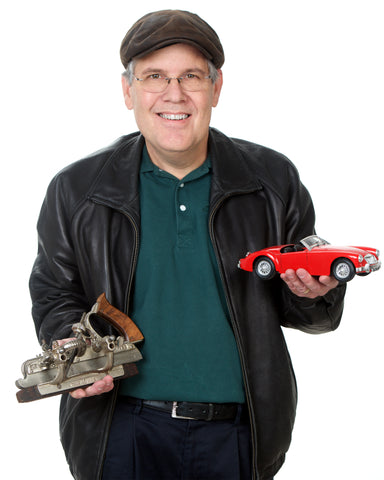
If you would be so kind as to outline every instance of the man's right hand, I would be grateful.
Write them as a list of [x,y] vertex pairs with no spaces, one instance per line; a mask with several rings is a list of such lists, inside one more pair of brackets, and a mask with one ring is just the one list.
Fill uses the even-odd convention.
[[114,388],[114,384],[113,377],[107,374],[103,379],[98,381],[84,389],[79,388],[69,393],[73,398],[78,399],[89,397],[106,393],[110,391]]
[[[113,377],[107,374],[104,378],[85,388],[84,389],[80,388],[72,391],[70,394],[74,399],[79,399],[93,396],[98,395],[109,392],[114,388],[114,384]],[[64,339],[56,341],[60,346],[71,340],[74,340],[71,338]]]

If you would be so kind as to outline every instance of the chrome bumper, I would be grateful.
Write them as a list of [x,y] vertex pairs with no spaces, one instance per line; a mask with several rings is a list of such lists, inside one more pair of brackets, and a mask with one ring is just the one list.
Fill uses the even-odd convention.
[[356,273],[366,273],[366,274],[379,270],[381,266],[381,261],[377,261],[376,263],[370,263],[372,264],[367,263],[367,264],[361,267],[356,268]]

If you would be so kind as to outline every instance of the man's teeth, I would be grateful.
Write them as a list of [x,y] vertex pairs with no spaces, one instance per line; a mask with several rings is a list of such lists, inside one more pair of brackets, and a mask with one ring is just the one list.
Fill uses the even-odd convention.
[[159,113],[160,117],[169,120],[183,120],[189,117],[189,115],[185,114],[165,114]]

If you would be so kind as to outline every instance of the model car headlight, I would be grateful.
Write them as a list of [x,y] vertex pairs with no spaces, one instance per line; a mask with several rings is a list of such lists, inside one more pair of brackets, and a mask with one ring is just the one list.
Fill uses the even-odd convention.
[[379,257],[380,255],[380,251],[378,250],[376,250],[376,256]]
[[361,263],[362,263],[364,258],[363,255],[360,254],[358,257],[358,262]]

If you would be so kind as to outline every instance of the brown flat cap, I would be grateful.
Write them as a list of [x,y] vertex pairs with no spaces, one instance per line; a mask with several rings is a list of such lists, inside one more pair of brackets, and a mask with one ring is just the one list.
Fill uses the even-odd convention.
[[186,11],[176,10],[162,10],[145,15],[134,24],[127,33],[122,42],[120,52],[121,60],[125,68],[134,57],[141,57],[154,51],[177,43],[185,43],[193,46],[199,49],[205,57],[211,61],[216,68],[220,68],[224,62],[224,51],[218,36],[214,30],[203,20],[197,15]]

